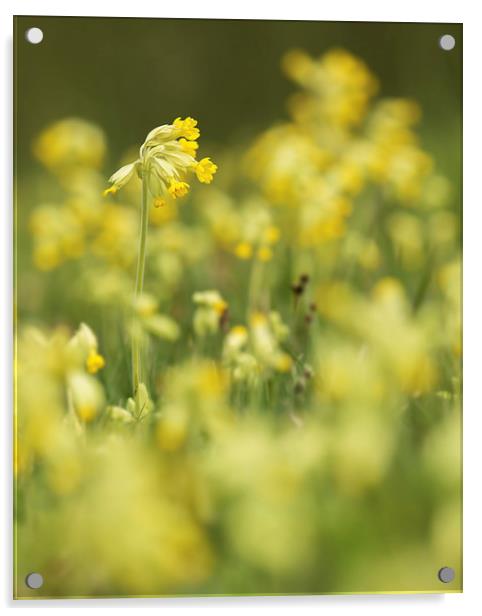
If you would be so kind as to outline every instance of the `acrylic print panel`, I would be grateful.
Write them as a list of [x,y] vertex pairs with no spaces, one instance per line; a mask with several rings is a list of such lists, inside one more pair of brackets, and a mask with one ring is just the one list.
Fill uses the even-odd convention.
[[[22,598],[348,593],[460,592],[462,588],[461,533],[461,340],[460,336],[461,178],[460,168],[462,27],[454,24],[350,23],[37,17],[15,18],[15,256],[16,262],[15,597]],[[43,40],[30,43],[25,32],[40,28]]]

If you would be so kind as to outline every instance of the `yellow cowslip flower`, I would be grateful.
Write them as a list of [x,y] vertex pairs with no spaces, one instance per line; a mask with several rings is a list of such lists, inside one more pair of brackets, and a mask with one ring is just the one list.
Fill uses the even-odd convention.
[[173,126],[181,132],[181,136],[189,140],[194,140],[198,139],[200,135],[200,131],[197,127],[198,121],[190,117],[188,117],[183,120],[179,117],[173,121]]
[[114,405],[106,408],[106,413],[112,421],[127,424],[131,423],[135,421],[134,416],[128,411],[122,407]]
[[235,326],[230,330],[229,335],[232,335],[238,339],[240,339],[244,342],[247,338],[248,333],[246,327],[242,325],[239,325]]
[[197,149],[199,148],[199,144],[195,141],[189,141],[184,138],[180,138],[178,143],[182,146],[183,151],[195,158]]
[[217,165],[212,162],[209,157],[204,157],[196,166],[196,173],[198,180],[202,183],[208,183],[206,184],[212,183],[213,177],[217,170]]
[[69,348],[73,351],[75,355],[78,355],[82,364],[91,375],[96,373],[105,366],[105,359],[98,351],[98,344],[96,336],[89,326],[84,323],[82,323],[77,331],[69,342]]
[[280,348],[279,342],[286,337],[288,330],[283,323],[279,314],[273,312],[268,315],[258,311],[251,313],[249,321],[250,329],[250,339],[253,353],[260,364],[269,369],[272,368],[280,372],[289,372],[293,364],[291,357]]
[[103,356],[92,349],[86,361],[86,365],[87,371],[91,374],[95,374],[105,366],[105,360]]
[[222,299],[221,299],[216,302],[212,306],[215,311],[220,315],[224,314],[228,307],[228,303]]
[[198,163],[195,158],[198,145],[195,141],[199,136],[200,132],[197,126],[197,121],[189,117],[184,119],[176,118],[172,124],[167,124],[154,128],[147,136],[139,151],[139,157],[133,162],[123,166],[112,175],[109,180],[111,186],[104,191],[104,195],[114,194],[128,183],[130,179],[136,175],[140,178],[146,180],[149,191],[159,208],[164,202],[164,196],[169,195],[174,198],[181,197],[187,194],[190,186],[185,181],[189,173],[195,172],[200,182],[209,183],[218,167],[208,158],[204,158]]
[[118,192],[119,188],[117,185],[112,185],[103,191],[102,194],[105,197],[109,195],[110,194],[114,195]]
[[236,245],[235,250],[235,252],[234,250],[236,256],[241,259],[244,260],[250,259],[252,255],[253,251],[252,246],[250,243],[246,242],[241,242]]
[[290,330],[288,326],[284,323],[281,316],[279,312],[271,311],[269,314],[269,319],[270,325],[275,336],[278,341],[284,341],[288,337]]
[[105,401],[103,389],[99,382],[94,377],[79,371],[69,374],[68,383],[72,398],[73,407],[79,419],[86,423],[90,422],[97,416]]
[[267,323],[267,318],[265,314],[261,312],[255,311],[257,312],[253,312],[250,316],[250,324],[252,327],[263,326]]
[[166,204],[166,200],[159,197],[157,197],[153,200],[153,204],[155,208],[160,208],[165,206]]
[[91,168],[95,169],[101,167],[106,149],[105,137],[103,131],[97,126],[79,118],[66,118],[52,124],[43,130],[33,145],[33,152],[37,159],[47,168],[56,172],[77,167]]
[[185,182],[180,181],[172,180],[168,189],[169,194],[172,198],[183,197],[188,193],[189,189],[189,185]]
[[289,52],[283,59],[283,68],[291,78],[306,90],[294,98],[291,107],[295,119],[304,123],[318,123],[322,119],[336,126],[349,127],[358,125],[364,118],[369,102],[378,89],[377,80],[361,60],[342,49],[335,49],[329,51],[316,60],[309,57],[306,53],[297,50]]
[[289,77],[290,77],[302,84],[307,83],[314,70],[316,65],[314,60],[305,52],[302,50],[294,49],[287,52],[282,59],[282,67]]
[[224,312],[227,308],[228,304],[222,297],[218,291],[214,290],[207,291],[197,292],[193,294],[193,300],[195,304],[213,309],[215,312],[220,313]]
[[235,359],[246,345],[249,338],[249,334],[247,328],[242,325],[236,325],[230,329],[225,338],[223,348],[223,359],[228,360]]
[[193,320],[194,329],[197,335],[202,336],[210,333],[214,333],[218,331],[222,323],[222,319],[226,315],[228,308],[228,304],[216,289],[194,293],[193,300],[197,307]]

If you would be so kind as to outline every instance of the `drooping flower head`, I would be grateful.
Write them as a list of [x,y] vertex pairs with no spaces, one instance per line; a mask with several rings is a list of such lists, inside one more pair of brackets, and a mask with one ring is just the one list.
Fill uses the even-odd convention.
[[109,178],[111,185],[103,194],[114,194],[128,182],[136,172],[140,179],[146,178],[149,190],[154,200],[154,205],[158,207],[164,204],[164,199],[167,195],[174,199],[185,196],[189,190],[190,186],[186,181],[190,173],[195,173],[199,181],[203,183],[210,183],[218,167],[207,157],[197,161],[196,157],[200,132],[195,119],[188,117],[184,119],[177,118],[170,124],[159,126],[150,131],[139,151],[139,159],[122,167]]

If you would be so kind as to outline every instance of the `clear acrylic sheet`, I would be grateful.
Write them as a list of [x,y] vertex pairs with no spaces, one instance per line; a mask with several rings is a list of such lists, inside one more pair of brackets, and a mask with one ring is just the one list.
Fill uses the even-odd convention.
[[460,592],[462,588],[461,531],[461,124],[462,25],[447,24],[247,21],[52,17],[15,17],[15,598],[45,598],[276,594]]

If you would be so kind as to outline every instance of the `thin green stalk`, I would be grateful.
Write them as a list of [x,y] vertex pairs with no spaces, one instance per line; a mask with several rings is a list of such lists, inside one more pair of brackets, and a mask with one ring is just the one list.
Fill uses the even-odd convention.
[[[142,293],[144,280],[146,253],[147,236],[148,226],[148,189],[146,179],[143,177],[142,188],[142,195],[140,219],[140,228],[138,253],[135,288],[134,299],[134,305]],[[139,335],[136,326],[132,334],[132,374],[134,395],[136,394],[139,384],[143,379],[142,352]]]
[[259,294],[262,281],[263,263],[254,257],[252,264],[249,283],[248,286],[247,318],[249,324],[250,317],[254,310],[259,309]]

